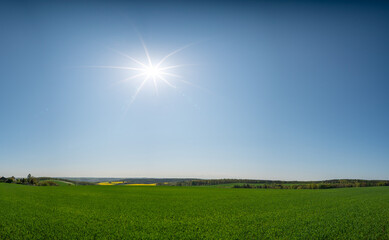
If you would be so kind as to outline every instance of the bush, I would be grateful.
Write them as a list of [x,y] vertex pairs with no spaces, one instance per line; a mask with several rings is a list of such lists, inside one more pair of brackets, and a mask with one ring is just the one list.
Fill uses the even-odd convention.
[[58,186],[58,184],[52,181],[42,181],[44,182],[40,182],[39,181],[38,186]]
[[14,176],[11,177],[6,180],[6,183],[12,183],[16,182],[16,180]]

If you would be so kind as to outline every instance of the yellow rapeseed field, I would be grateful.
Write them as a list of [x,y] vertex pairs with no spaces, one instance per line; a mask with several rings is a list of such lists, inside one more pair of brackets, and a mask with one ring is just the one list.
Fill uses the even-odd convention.
[[106,182],[101,182],[96,185],[114,185],[112,183]]
[[123,181],[118,181],[120,182],[110,182],[114,185],[124,183]]
[[118,182],[101,182],[97,184],[100,185],[115,185],[120,184],[125,182],[120,181]]

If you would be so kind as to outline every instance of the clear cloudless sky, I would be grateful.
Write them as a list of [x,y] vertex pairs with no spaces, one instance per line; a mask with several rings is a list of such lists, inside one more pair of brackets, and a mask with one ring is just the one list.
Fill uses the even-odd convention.
[[[29,173],[35,176],[248,178],[265,179],[306,180],[344,178],[389,179],[389,4],[383,1],[8,1],[1,1],[0,10],[0,176],[25,176]],[[154,62],[178,48],[193,43],[192,45],[167,59],[165,64],[186,66],[170,70],[193,84],[187,84],[174,77],[166,77],[178,87],[173,89],[159,80],[157,94],[152,82],[147,82],[133,103],[129,104],[139,84],[139,79],[123,82],[119,82],[135,73],[131,70],[95,68],[89,66],[116,66],[135,67],[135,63],[115,51],[120,51],[146,63],[146,59],[139,35],[143,38]]]

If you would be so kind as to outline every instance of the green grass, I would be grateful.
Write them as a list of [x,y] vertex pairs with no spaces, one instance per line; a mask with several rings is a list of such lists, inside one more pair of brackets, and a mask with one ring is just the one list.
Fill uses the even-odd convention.
[[231,188],[162,187],[90,186],[60,187],[40,187],[11,184],[0,184],[0,239],[335,239],[389,239],[389,187],[353,188],[318,190],[235,189]]

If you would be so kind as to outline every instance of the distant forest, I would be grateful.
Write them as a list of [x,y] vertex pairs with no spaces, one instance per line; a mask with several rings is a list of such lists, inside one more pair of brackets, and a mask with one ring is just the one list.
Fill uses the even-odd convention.
[[77,182],[88,182],[92,183],[107,182],[124,182],[130,184],[143,184],[164,183],[177,182],[194,180],[198,180],[200,179],[190,178],[103,178],[83,177],[77,178],[67,177],[58,178],[60,179]]
[[389,180],[372,180],[350,179],[338,179],[319,181],[283,181],[242,179],[212,179],[208,180],[199,180],[183,181],[169,184],[176,186],[207,186],[227,184],[237,184],[232,186],[235,188],[254,188],[287,189],[321,189],[336,188],[359,187],[386,186],[389,186]]
[[55,180],[61,181],[65,181],[71,183],[75,185],[94,185],[93,183],[80,181],[74,181],[66,179],[59,178],[41,177],[35,177],[30,174],[25,178],[15,178],[14,176],[5,178],[4,176],[0,177],[0,182],[26,185],[41,186],[58,186],[58,184]]
[[33,177],[30,173],[26,178],[4,177],[0,177],[0,182],[39,186],[57,186],[59,181],[69,182],[73,185],[94,185],[98,182],[107,181],[121,181],[126,184],[152,184],[156,183],[159,186],[205,186],[228,185],[228,187],[237,188],[275,189],[320,189],[339,188],[360,187],[389,186],[389,180],[373,180],[351,179],[338,179],[319,181],[290,181],[268,180],[238,179],[206,179],[172,178],[90,178],[67,178]]

